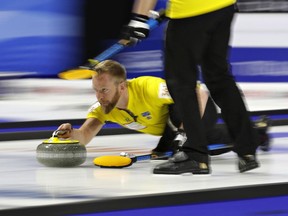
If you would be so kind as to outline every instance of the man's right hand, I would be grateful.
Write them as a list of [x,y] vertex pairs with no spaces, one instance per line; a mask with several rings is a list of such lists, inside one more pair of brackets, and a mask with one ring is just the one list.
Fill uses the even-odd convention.
[[71,132],[72,134],[73,129],[72,125],[69,123],[65,123],[63,124],[62,124],[58,127],[57,132],[57,137],[62,138],[70,138],[71,136]]

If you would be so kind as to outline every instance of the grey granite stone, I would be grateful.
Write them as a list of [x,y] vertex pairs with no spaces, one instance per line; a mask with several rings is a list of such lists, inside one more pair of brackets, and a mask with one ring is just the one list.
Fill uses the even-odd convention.
[[51,167],[73,167],[78,166],[82,164],[86,161],[87,153],[86,147],[84,145],[76,144],[51,144],[43,143],[39,145],[38,144],[36,151],[36,157],[38,162],[46,166]]

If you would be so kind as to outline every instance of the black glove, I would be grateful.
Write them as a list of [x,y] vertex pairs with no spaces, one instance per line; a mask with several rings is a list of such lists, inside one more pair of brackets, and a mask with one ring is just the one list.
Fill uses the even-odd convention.
[[132,40],[141,40],[146,38],[150,35],[149,34],[150,29],[148,24],[147,23],[149,17],[144,15],[134,14],[132,19],[131,20],[128,25],[124,26],[121,35],[121,39]]

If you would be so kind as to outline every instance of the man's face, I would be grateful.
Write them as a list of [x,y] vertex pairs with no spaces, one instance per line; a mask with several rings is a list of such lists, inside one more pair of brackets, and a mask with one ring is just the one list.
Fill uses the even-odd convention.
[[111,76],[107,74],[103,74],[97,76],[93,78],[93,88],[96,92],[96,96],[101,105],[102,109],[106,115],[107,114],[111,112],[111,111],[116,105],[119,100],[120,97],[119,84],[115,84],[115,82],[111,77]]

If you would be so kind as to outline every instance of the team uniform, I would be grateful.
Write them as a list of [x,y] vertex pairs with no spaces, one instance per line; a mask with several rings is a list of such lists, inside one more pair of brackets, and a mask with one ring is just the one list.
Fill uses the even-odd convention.
[[170,18],[173,19],[185,18],[190,17],[196,16],[204,14],[224,8],[233,4],[237,1],[235,0],[207,0],[203,1],[191,0],[169,0],[167,4],[167,9],[165,15]]
[[129,100],[128,104],[127,109],[120,109],[115,107],[110,113],[106,114],[102,111],[100,103],[96,102],[90,109],[87,118],[97,118],[100,122],[104,123],[108,121],[117,123],[122,126],[130,129],[153,135],[162,135],[169,115],[169,110],[168,105],[174,104],[174,103],[167,89],[166,82],[162,78],[146,76],[142,76],[144,77],[135,78],[127,81],[128,87]]
[[[177,113],[174,108],[174,102],[169,93],[164,79],[156,77],[144,76],[127,81],[129,98],[127,109],[120,109],[115,107],[110,113],[106,114],[102,111],[100,103],[98,101],[92,105],[86,118],[97,118],[101,123],[105,124],[105,122],[114,122],[124,127],[144,133],[153,135],[162,136],[160,139],[155,151],[160,152],[164,152],[169,151],[173,148],[172,143],[175,137],[175,129],[171,125],[175,126],[176,128],[180,126],[181,122]],[[202,119],[206,130],[209,143],[225,143],[229,142],[228,136],[225,130],[217,130],[215,127],[217,120],[217,111],[215,106],[211,99],[209,98],[206,105]],[[201,88],[200,84],[197,88]],[[168,124],[168,118],[170,122]]]

